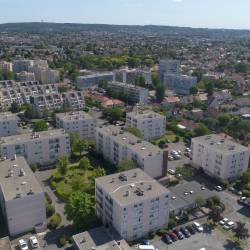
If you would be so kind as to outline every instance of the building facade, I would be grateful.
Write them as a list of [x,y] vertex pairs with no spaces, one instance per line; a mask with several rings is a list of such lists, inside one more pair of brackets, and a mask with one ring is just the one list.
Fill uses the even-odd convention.
[[77,132],[82,137],[80,138],[92,139],[94,138],[95,130],[95,124],[94,119],[92,116],[85,112],[81,111],[76,111],[74,112],[60,113],[56,114],[56,126],[63,129],[67,132]]
[[96,196],[96,214],[102,221],[105,226],[112,226],[126,241],[132,241],[147,236],[149,232],[155,231],[165,226],[167,226],[168,222],[170,203],[169,191],[140,169],[134,169],[123,172],[102,177],[96,178],[95,182],[96,184],[95,188]]
[[18,118],[17,115],[11,113],[5,112],[7,113],[0,113],[0,137],[10,136],[12,135],[16,135],[17,133],[18,125],[17,127],[18,122]]
[[118,164],[121,160],[134,160],[138,165],[142,169],[153,178],[157,178],[165,175],[167,167],[167,163],[165,157],[166,152],[164,152],[160,149],[154,145],[146,141],[144,141],[133,135],[131,133],[125,132],[119,127],[115,126],[100,126],[96,128],[95,138],[96,144],[96,149],[104,158],[108,160],[114,164]]
[[166,126],[166,117],[155,112],[150,110],[145,110],[147,111],[136,111],[128,113],[127,112],[126,119],[126,126],[129,127],[134,127],[139,129],[142,135],[145,140],[150,140],[159,138],[165,134]]
[[35,177],[32,171],[23,157],[15,157],[12,159],[1,160],[0,177],[0,202],[2,209],[4,218],[8,227],[10,236],[13,236],[28,232],[35,230],[40,231],[46,229],[46,224],[47,220],[46,218],[45,197],[44,192]]
[[250,149],[243,146],[231,140],[222,138],[221,136],[213,134],[209,135],[194,138],[192,140],[192,154],[191,158],[192,165],[198,168],[203,168],[204,172],[211,176],[221,180],[232,180],[236,179],[239,175],[248,169],[249,157],[250,153]]
[[163,82],[164,80],[164,74],[172,74],[177,75],[179,74],[180,62],[179,60],[173,60],[163,59],[159,61],[159,76],[161,81]]
[[5,137],[1,138],[0,147],[1,156],[10,159],[15,156],[21,156],[25,157],[28,163],[31,164],[48,165],[52,164],[61,156],[65,156],[69,157],[71,152],[70,147],[70,139],[68,134],[66,134],[64,130],[60,129],[56,130],[53,130],[36,133],[31,133],[12,136]]

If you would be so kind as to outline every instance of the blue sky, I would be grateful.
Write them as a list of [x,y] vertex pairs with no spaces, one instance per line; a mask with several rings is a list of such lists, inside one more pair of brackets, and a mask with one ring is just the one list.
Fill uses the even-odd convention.
[[172,25],[181,26],[219,28],[243,28],[250,29],[250,0],[0,0],[0,23],[13,22],[42,21],[41,20],[49,22],[66,22],[89,23],[124,24],[138,24],[142,25],[147,24]]

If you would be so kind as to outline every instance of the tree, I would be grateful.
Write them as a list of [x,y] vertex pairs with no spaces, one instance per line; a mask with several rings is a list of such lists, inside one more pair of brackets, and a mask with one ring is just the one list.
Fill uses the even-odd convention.
[[218,122],[221,127],[222,127],[226,126],[229,122],[231,118],[229,114],[225,113],[223,113],[219,115],[218,118]]
[[91,168],[91,165],[89,159],[87,157],[83,157],[80,161],[78,166],[79,168],[80,169],[85,170],[85,171]]
[[21,109],[20,105],[15,102],[11,103],[11,106],[10,111],[13,113],[17,113],[21,111]]
[[192,74],[192,76],[198,77],[197,78],[197,82],[200,82],[202,80],[203,74],[202,70],[200,69],[195,69]]
[[217,206],[214,207],[212,207],[209,213],[209,214],[208,218],[214,222],[215,223],[216,223],[221,220],[222,216],[221,217],[222,211],[221,207]]
[[89,145],[88,141],[84,139],[79,139],[81,140],[78,140],[75,146],[76,146],[76,150],[79,152],[80,156],[81,156],[83,152],[88,150],[89,146]]
[[79,229],[84,229],[87,225],[91,225],[91,221],[95,218],[94,213],[94,198],[90,194],[79,191],[78,191],[71,194],[65,206],[65,213],[67,217],[68,220],[73,220],[75,226]]
[[196,207],[199,208],[203,207],[204,205],[205,207],[206,202],[205,201],[202,197],[198,197],[195,202],[196,203]]
[[206,82],[205,85],[205,90],[209,96],[213,95],[214,91],[214,86],[212,82]]
[[198,88],[196,86],[192,86],[189,91],[191,93],[189,94],[194,94],[194,95],[198,93]]
[[120,108],[116,107],[112,108],[109,108],[105,109],[103,113],[104,117],[106,117],[110,122],[114,122],[117,121],[122,120],[122,119],[124,116],[124,110]]
[[156,93],[156,101],[160,103],[162,102],[165,96],[165,87],[163,83],[161,83],[157,85],[155,89]]
[[48,126],[46,121],[42,120],[40,121],[38,121],[34,123],[34,132],[46,131],[48,130]]
[[71,187],[73,191],[78,191],[84,188],[84,183],[81,177],[82,176],[77,175],[73,177],[70,184],[71,184]]
[[240,222],[236,222],[236,228],[234,229],[235,235],[238,239],[238,240],[243,239],[245,240],[246,239],[250,237],[248,228],[246,228],[246,223]]
[[136,168],[137,166],[136,162],[132,160],[123,160],[119,162],[117,166],[117,171],[120,172]]
[[197,136],[201,136],[205,135],[209,133],[209,130],[205,124],[201,123],[199,123],[197,128],[194,129],[194,135]]
[[143,137],[140,130],[138,128],[134,127],[127,127],[129,128],[125,128],[124,131],[126,131],[140,138],[144,138]]
[[67,168],[69,163],[68,160],[67,156],[62,156],[60,157],[59,157],[57,161],[57,166],[56,164],[59,173],[62,175],[65,175],[67,172]]

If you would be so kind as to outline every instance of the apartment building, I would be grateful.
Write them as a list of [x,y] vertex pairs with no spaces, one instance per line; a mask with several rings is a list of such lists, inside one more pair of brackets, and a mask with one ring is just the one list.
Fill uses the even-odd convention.
[[13,63],[13,70],[15,73],[19,73],[23,71],[25,71],[29,72],[31,67],[34,65],[34,61],[33,60],[21,59],[17,59],[19,60],[14,60]]
[[192,165],[198,168],[203,168],[204,172],[211,176],[221,180],[232,180],[238,177],[242,173],[248,169],[249,157],[250,153],[250,149],[239,144],[229,139],[222,138],[220,135],[213,134],[209,135],[198,137],[192,139]]
[[114,72],[104,72],[102,73],[96,73],[88,75],[83,76],[79,76],[77,79],[76,83],[76,87],[79,89],[85,89],[93,87],[97,87],[99,83],[100,83],[103,81],[113,81],[114,74],[112,73]]
[[171,74],[178,75],[179,73],[180,65],[180,61],[178,60],[173,60],[163,59],[159,61],[159,72],[160,80],[163,81],[164,81],[164,74]]
[[135,84],[137,79],[139,79],[139,77],[143,77],[146,85],[151,85],[152,83],[152,79],[151,70],[139,69],[122,69],[114,72],[114,81],[116,81],[131,84]]
[[0,137],[3,137],[17,134],[17,130],[18,128],[17,124],[18,122],[18,118],[16,114],[12,114],[12,113],[7,112],[5,113],[0,113]]
[[15,156],[24,156],[29,164],[49,165],[55,163],[59,156],[70,156],[70,140],[69,136],[65,131],[61,129],[52,130],[35,133],[30,133],[24,134],[5,137],[1,138],[0,145],[0,150],[1,156],[10,159]]
[[112,91],[116,92],[119,96],[119,94],[123,94],[127,96],[128,100],[129,101],[133,103],[144,103],[144,104],[148,103],[149,93],[148,89],[137,86],[131,84],[121,83],[123,82],[118,82],[112,81],[114,82],[109,83],[109,87],[111,87]]
[[144,141],[133,135],[131,133],[125,132],[118,126],[100,126],[96,128],[96,132],[95,136],[96,144],[96,149],[104,158],[108,160],[114,164],[118,164],[121,160],[133,160],[137,162],[138,166],[144,170],[148,174],[153,178],[157,178],[165,175],[167,168],[167,152],[164,152],[160,149],[154,145],[146,141]]
[[0,70],[3,71],[13,71],[12,63],[10,62],[4,61],[0,61]]
[[95,183],[96,205],[96,214],[102,221],[105,226],[112,226],[126,241],[132,241],[147,236],[149,232],[155,231],[165,226],[167,226],[168,222],[170,203],[170,192],[155,180],[140,169],[135,169],[123,172],[102,177],[96,178]]
[[142,135],[145,140],[150,140],[159,138],[165,134],[166,126],[166,117],[155,112],[150,110],[147,110],[143,111],[136,111],[128,113],[127,112],[126,119],[126,126],[129,127],[134,127],[139,129]]
[[3,216],[6,222],[10,236],[13,236],[29,232],[35,230],[40,231],[46,229],[46,218],[45,197],[44,192],[26,161],[23,157],[16,157],[9,159],[1,160],[0,175],[0,202],[3,213]]
[[34,73],[30,72],[23,71],[19,73],[16,73],[16,79],[17,81],[26,82],[35,81],[35,77]]
[[67,132],[78,132],[82,139],[83,138],[92,139],[94,138],[95,130],[95,122],[93,117],[87,113],[82,111],[73,111],[75,112],[60,113],[56,114],[56,126],[63,129]]
[[62,94],[57,93],[49,94],[44,94],[30,97],[30,102],[38,114],[41,115],[45,109],[50,110],[48,111],[60,110],[65,106],[73,110],[80,110],[84,108],[85,104],[83,93],[75,91],[71,91],[71,92],[62,93]]
[[176,94],[185,95],[189,94],[190,92],[190,88],[196,85],[197,83],[197,77],[190,76],[184,75],[178,75],[174,74],[164,73],[163,81],[167,89],[169,89],[175,91]]

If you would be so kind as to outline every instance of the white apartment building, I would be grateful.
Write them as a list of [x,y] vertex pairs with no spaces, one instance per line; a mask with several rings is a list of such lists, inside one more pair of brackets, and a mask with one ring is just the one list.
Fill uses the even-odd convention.
[[90,115],[87,113],[83,111],[77,111],[73,112],[61,113],[56,114],[56,126],[63,129],[67,132],[78,132],[81,137],[81,138],[85,138],[89,139],[94,138],[95,130],[95,125],[94,118]]
[[180,66],[180,62],[181,61],[177,60],[161,59],[159,62],[159,74],[161,81],[164,81],[164,74],[171,74],[178,75],[179,73]]
[[250,149],[239,144],[231,140],[222,138],[220,135],[213,134],[209,135],[198,137],[192,139],[192,165],[198,168],[203,168],[204,172],[211,176],[221,180],[232,180],[238,177],[242,173],[248,169],[249,157],[250,153]]
[[126,126],[129,127],[134,127],[139,129],[142,135],[145,140],[150,140],[159,138],[165,134],[166,126],[166,117],[155,112],[150,110],[147,110],[143,111],[134,111],[126,114]]
[[114,82],[109,83],[109,87],[115,92],[119,94],[121,93],[127,95],[129,101],[135,103],[144,103],[144,104],[148,103],[149,93],[148,89],[137,86],[131,84],[121,83],[123,82],[118,82],[112,81]]
[[12,135],[16,135],[17,133],[18,125],[17,127],[18,119],[18,118],[16,114],[13,114],[9,112],[5,112],[7,113],[0,113],[0,137],[10,136]]
[[0,202],[4,218],[8,227],[10,236],[13,236],[35,230],[40,231],[46,229],[46,224],[47,220],[46,218],[45,197],[44,192],[35,177],[32,171],[23,157],[17,157],[10,159],[2,160],[0,170]]
[[135,169],[123,172],[102,177],[96,178],[95,182],[96,184],[95,188],[96,196],[96,214],[102,221],[105,226],[112,226],[121,236],[123,238],[128,241],[132,241],[147,236],[149,232],[157,230],[165,226],[167,226],[168,222],[170,203],[170,192],[156,181],[140,169]]
[[35,163],[41,165],[48,165],[52,164],[61,156],[70,156],[70,140],[69,136],[65,131],[61,129],[52,130],[35,133],[31,133],[12,136],[5,137],[1,138],[0,145],[0,150],[1,156],[9,159],[15,156],[24,156],[29,164]]
[[0,61],[0,70],[3,71],[13,71],[12,63],[10,62],[4,61]]
[[157,178],[165,175],[167,166],[166,153],[154,145],[146,141],[144,141],[133,135],[131,133],[125,132],[118,126],[101,126],[96,128],[96,132],[95,136],[96,144],[96,149],[104,158],[108,160],[114,164],[118,164],[121,160],[133,160],[137,162],[138,166],[144,170],[148,174],[153,178]]

